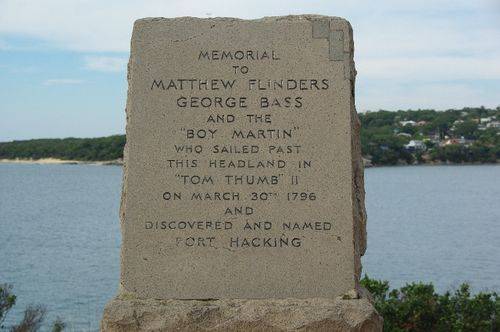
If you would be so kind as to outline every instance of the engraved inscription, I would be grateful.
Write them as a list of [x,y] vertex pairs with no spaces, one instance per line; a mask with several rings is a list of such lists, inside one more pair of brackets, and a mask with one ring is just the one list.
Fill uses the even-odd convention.
[[[301,122],[292,120],[301,113],[312,112],[307,103],[308,94],[325,92],[331,89],[331,79],[327,77],[301,78],[252,78],[252,61],[279,61],[283,57],[275,50],[202,50],[191,55],[193,61],[222,66],[221,60],[245,60],[245,71],[233,71],[234,66],[226,66],[226,71],[235,78],[153,77],[146,87],[152,94],[167,93],[176,104],[168,105],[170,112],[191,113],[186,122],[179,122],[178,130],[167,147],[167,167],[176,184],[174,192],[166,190],[158,193],[169,209],[175,209],[177,203],[186,200],[197,202],[210,202],[219,207],[217,215],[211,215],[209,220],[187,220],[183,221],[161,220],[149,220],[144,222],[145,230],[166,232],[173,235],[169,240],[176,246],[186,247],[227,248],[234,250],[248,248],[298,248],[309,245],[303,234],[310,232],[332,232],[336,223],[332,220],[305,220],[298,222],[286,222],[277,217],[267,216],[268,220],[261,220],[264,216],[260,213],[258,204],[289,204],[291,209],[306,204],[310,208],[322,201],[322,197],[309,185],[314,178],[314,160],[309,158],[308,147],[300,144],[302,133]],[[209,238],[203,231],[213,231],[236,230],[240,235],[221,240],[217,233]],[[340,38],[321,21],[314,35]],[[197,235],[190,240],[176,237],[176,231],[194,230]],[[267,236],[269,232],[285,232],[291,235]],[[286,112],[287,125],[276,116]],[[227,191],[216,191],[213,187],[223,187]],[[275,95],[276,92],[289,94],[283,97]],[[216,170],[215,174],[206,174],[208,170]]]

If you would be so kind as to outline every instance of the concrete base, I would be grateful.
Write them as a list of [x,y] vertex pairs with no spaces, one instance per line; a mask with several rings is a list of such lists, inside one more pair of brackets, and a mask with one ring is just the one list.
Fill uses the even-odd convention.
[[140,331],[382,331],[383,320],[366,297],[358,299],[325,299],[321,298],[307,299],[219,300],[148,300],[128,299],[123,296],[111,300],[105,308],[101,325],[101,331],[111,332]]

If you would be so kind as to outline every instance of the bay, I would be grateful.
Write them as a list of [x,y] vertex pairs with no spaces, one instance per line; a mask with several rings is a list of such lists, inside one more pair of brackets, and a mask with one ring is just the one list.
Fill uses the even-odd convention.
[[[46,322],[50,323],[59,315],[68,325],[68,331],[96,331],[105,303],[116,293],[119,279],[119,257],[120,233],[118,216],[122,170],[119,166],[74,165],[0,164],[0,283],[11,283],[18,298],[16,307],[9,315],[5,325],[11,325],[22,317],[23,308],[30,303],[46,305],[48,310]],[[368,250],[363,259],[363,271],[373,278],[389,280],[393,288],[413,281],[433,282],[439,291],[453,289],[465,281],[471,283],[474,291],[500,291],[500,184],[500,166],[483,165],[479,166],[424,166],[372,168],[365,170],[368,219]]]

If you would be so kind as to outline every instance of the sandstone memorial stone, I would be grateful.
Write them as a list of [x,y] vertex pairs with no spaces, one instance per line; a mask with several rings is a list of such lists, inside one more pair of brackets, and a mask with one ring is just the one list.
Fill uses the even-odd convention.
[[[339,325],[339,330],[361,330],[379,330],[381,320],[362,294],[359,284],[361,268],[360,259],[366,247],[363,171],[359,144],[359,126],[354,99],[353,29],[345,19],[325,16],[304,15],[246,20],[227,18],[202,19],[194,18],[145,18],[134,23],[128,72],[127,135],[121,213],[122,241],[120,293],[106,308],[101,328],[105,330],[136,329],[195,329],[188,322],[193,313],[218,307],[218,319],[198,319],[211,327],[195,325],[202,330],[289,329],[282,311],[291,312],[285,299],[293,299],[294,306],[305,305],[304,310],[293,314],[302,317],[308,309],[323,323],[345,306],[338,301],[366,301],[363,314]],[[254,322],[238,325],[231,312],[253,311],[246,319]],[[270,317],[275,317],[274,323],[263,322],[250,306]],[[158,323],[148,326],[147,319],[138,324],[138,311]],[[310,309],[314,305],[326,307],[338,308],[324,311]],[[306,299],[326,299],[311,302]]]

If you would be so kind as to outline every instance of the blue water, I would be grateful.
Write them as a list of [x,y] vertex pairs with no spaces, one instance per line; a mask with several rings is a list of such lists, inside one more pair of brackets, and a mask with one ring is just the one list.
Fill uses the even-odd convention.
[[[0,281],[13,284],[15,293],[18,297],[17,309],[7,317],[19,319],[25,306],[29,303],[46,304],[48,311],[47,322],[51,322],[59,315],[68,325],[68,331],[97,330],[100,315],[107,298],[111,298],[117,289],[119,277],[119,256],[120,236],[118,214],[121,177],[121,168],[112,166],[42,165],[24,165],[0,164]],[[7,320],[6,326],[13,321]]]
[[469,282],[476,291],[500,291],[500,166],[419,166],[417,167],[390,167],[369,169],[365,172],[366,182],[366,205],[368,216],[368,249],[363,259],[364,271],[368,276],[389,280],[392,287],[402,287],[406,282],[417,281],[433,282],[439,292],[456,288],[463,282]]
[[[29,303],[45,304],[48,310],[47,319],[48,324],[60,315],[67,324],[69,331],[97,331],[104,304],[116,293],[119,276],[119,254],[120,236],[118,215],[122,168],[113,166],[71,165],[36,165],[0,164],[0,282],[12,283],[19,301],[4,325],[11,325],[22,317],[22,309]],[[394,288],[412,281],[432,281],[440,291],[456,288],[463,281],[471,282],[474,291],[489,290],[500,290],[500,166],[420,166],[416,167],[393,167],[366,169],[366,180],[368,223],[368,250],[363,260],[364,270],[371,277],[389,280]]]

